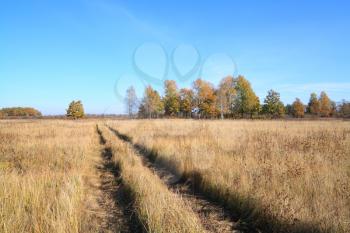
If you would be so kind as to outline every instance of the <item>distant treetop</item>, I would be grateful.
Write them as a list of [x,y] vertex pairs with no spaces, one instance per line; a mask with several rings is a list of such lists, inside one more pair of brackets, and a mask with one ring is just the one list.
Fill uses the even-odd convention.
[[[240,75],[236,77],[228,76],[223,78],[217,87],[211,83],[200,78],[194,81],[191,88],[179,88],[174,80],[164,80],[164,95],[162,96],[151,86],[146,86],[143,99],[140,102],[138,114],[138,118],[180,117],[185,118],[248,118],[258,118],[262,119],[269,118],[288,118],[293,117],[297,118],[306,117],[350,117],[350,104],[346,100],[338,104],[331,100],[325,92],[321,92],[318,98],[317,93],[312,93],[309,102],[306,107],[298,97],[292,104],[284,105],[280,97],[280,93],[274,90],[269,90],[262,104],[260,104],[259,98],[255,93],[249,81],[244,76]],[[130,113],[138,101],[132,86],[127,91],[126,103]]]
[[78,101],[72,101],[69,105],[66,115],[68,118],[75,119],[83,118],[85,115],[83,105],[81,101],[80,100]]

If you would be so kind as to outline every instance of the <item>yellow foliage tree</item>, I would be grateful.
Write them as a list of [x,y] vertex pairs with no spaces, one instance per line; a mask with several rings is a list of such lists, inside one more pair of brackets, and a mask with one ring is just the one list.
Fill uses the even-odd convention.
[[249,81],[242,76],[238,76],[236,85],[237,95],[235,105],[236,110],[240,113],[242,117],[246,114],[250,114],[251,117],[255,114],[259,112],[260,108],[260,102],[258,97],[254,92]]
[[195,94],[196,106],[200,115],[200,116],[207,117],[214,117],[218,114],[218,109],[216,107],[216,97],[214,88],[212,84],[208,82],[201,79],[197,79],[193,84],[193,86]]
[[69,105],[66,115],[68,118],[75,119],[83,118],[85,115],[83,105],[81,101],[72,101]]
[[299,98],[295,98],[297,99],[293,102],[292,107],[292,112],[294,117],[300,118],[304,117],[305,110],[305,106],[304,105]]
[[172,80],[166,80],[164,83],[165,90],[165,94],[163,102],[164,102],[164,105],[165,115],[170,116],[175,116],[179,113],[180,109],[180,105],[179,94],[177,88],[176,82]]
[[191,115],[193,108],[194,94],[192,90],[190,89],[184,88],[180,90],[180,111],[184,117],[191,117]]
[[332,103],[330,99],[324,91],[322,91],[320,95],[319,101],[320,107],[320,113],[322,117],[329,117],[332,111]]
[[231,112],[234,105],[234,99],[236,95],[235,82],[234,78],[232,76],[228,76],[224,78],[220,82],[218,91],[218,106],[220,110],[221,118],[223,119],[225,115],[227,115]]

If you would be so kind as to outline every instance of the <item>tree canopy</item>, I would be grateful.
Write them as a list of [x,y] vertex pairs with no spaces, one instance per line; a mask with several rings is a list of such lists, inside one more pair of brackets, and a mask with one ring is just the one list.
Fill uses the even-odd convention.
[[277,92],[273,90],[269,90],[267,95],[264,101],[263,110],[263,112],[270,115],[274,117],[278,117],[282,116],[285,112],[285,108],[283,104],[280,99],[280,94]]
[[313,114],[311,115],[318,116],[320,113],[320,103],[317,97],[317,94],[315,93],[311,93],[310,98],[308,105],[308,113]]
[[70,103],[68,108],[66,112],[67,112],[66,115],[68,118],[75,119],[79,119],[84,117],[85,115],[83,105],[81,101],[80,100],[78,101],[73,101]]
[[131,117],[136,113],[137,109],[137,97],[136,92],[133,86],[131,86],[127,89],[126,94],[125,101],[127,108],[127,112],[130,117]]
[[294,117],[295,117],[299,118],[304,117],[305,110],[305,106],[304,105],[299,98],[295,98],[297,99],[293,102],[292,107],[293,110],[292,110]]
[[194,104],[194,94],[192,90],[187,88],[184,88],[180,90],[180,111],[183,115],[183,117],[191,117],[192,111]]
[[320,105],[320,113],[322,117],[329,117],[331,115],[332,111],[332,105],[331,101],[328,96],[323,90],[320,95],[319,101]]
[[221,81],[219,85],[219,88],[217,92],[218,98],[218,105],[220,112],[221,118],[224,118],[224,115],[228,115],[232,112],[237,91],[236,88],[236,84],[235,80],[232,76],[228,76],[221,80]]
[[151,86],[147,86],[145,90],[144,96],[140,105],[139,112],[141,116],[150,118],[154,117],[158,117],[159,115],[163,113],[164,107],[163,103],[160,96],[157,91],[152,88]]
[[[138,116],[150,118],[161,117],[176,117],[215,118],[219,117],[223,118],[227,117],[238,118],[251,117],[249,118],[284,117],[286,113],[288,117],[304,117],[305,114],[313,116],[320,116],[324,117],[335,116],[347,116],[348,108],[348,103],[344,102],[342,105],[338,105],[329,98],[325,92],[321,92],[318,99],[316,93],[311,94],[307,107],[298,98],[291,104],[284,105],[278,92],[274,90],[269,90],[261,106],[259,98],[255,93],[249,81],[243,76],[239,75],[238,77],[228,76],[223,78],[217,87],[209,82],[199,78],[192,83],[192,88],[182,88],[179,90],[175,80],[166,80],[164,83],[164,97],[160,96],[158,92],[151,86],[147,86],[144,92],[144,96],[138,108]],[[136,95],[133,88],[129,88],[127,92],[127,106],[131,106]]]
[[218,112],[218,110],[216,107],[216,97],[214,88],[212,84],[208,82],[201,79],[197,79],[193,84],[195,103],[196,108],[197,106],[198,113],[200,117],[210,118],[216,116]]
[[243,118],[244,114],[248,114],[251,116],[258,113],[260,109],[260,102],[258,97],[253,90],[249,81],[242,76],[238,76],[236,86],[237,96],[235,100],[235,107],[239,114],[240,113]]
[[179,94],[177,88],[176,82],[172,80],[166,80],[164,83],[165,93],[164,100],[163,98],[164,105],[165,115],[170,116],[175,116],[179,113],[180,109],[180,105]]

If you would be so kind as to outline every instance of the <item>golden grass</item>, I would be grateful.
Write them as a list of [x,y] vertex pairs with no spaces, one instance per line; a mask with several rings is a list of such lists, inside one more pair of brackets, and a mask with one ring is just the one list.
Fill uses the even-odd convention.
[[[247,121],[143,120],[107,121],[108,125],[122,133],[131,136],[133,143],[141,145],[150,151],[151,158],[194,182],[194,186],[209,197],[222,202],[237,216],[267,232],[350,232],[350,122],[334,121]],[[91,187],[89,183],[98,183],[95,167],[101,153],[95,121],[77,121],[45,120],[31,121],[17,120],[15,121],[0,121],[0,232],[58,232],[99,232],[101,228],[99,221],[104,217],[96,203],[97,189]],[[109,130],[101,126],[103,134],[112,150],[115,163],[120,167],[123,182],[133,197],[136,214],[148,232],[203,232],[202,227],[197,217],[180,196],[169,191],[159,178],[143,165],[140,159],[129,144],[121,141]]]
[[156,159],[166,164],[169,168],[194,180],[196,186],[203,192],[211,197],[224,203],[242,218],[269,232],[350,232],[350,122],[334,121],[207,121],[181,120],[146,120],[134,121],[111,121],[107,124],[122,133],[131,136],[134,142],[148,148]]
[[94,217],[89,211],[86,201],[89,197],[84,179],[89,167],[90,156],[95,153],[99,153],[94,124],[89,122],[74,122],[54,120],[48,121],[17,121],[0,121],[0,232],[8,233],[19,232],[54,232],[58,233],[71,232],[99,232],[90,220]]
[[155,233],[170,232],[178,233],[185,232],[191,233],[200,232],[204,232],[201,226],[199,219],[179,196],[169,191],[167,187],[162,182],[157,175],[153,174],[148,168],[143,165],[139,156],[137,156],[131,146],[117,138],[115,134],[105,127],[100,125],[99,127],[103,136],[107,142],[107,146],[112,149],[113,159],[120,169],[122,180],[134,202],[134,209],[140,221],[144,226],[148,232],[157,232]]

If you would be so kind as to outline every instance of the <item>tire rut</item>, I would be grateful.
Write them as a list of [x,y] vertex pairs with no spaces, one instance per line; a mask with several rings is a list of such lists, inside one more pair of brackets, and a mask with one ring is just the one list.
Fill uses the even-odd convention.
[[144,232],[135,215],[132,208],[132,204],[124,190],[119,171],[119,169],[112,160],[112,153],[111,148],[106,145],[106,141],[97,127],[97,132],[99,136],[101,147],[102,145],[101,161],[96,167],[99,173],[101,194],[99,200],[99,205],[103,208],[105,215],[103,219],[101,219],[101,228],[99,232],[108,233],[131,233],[139,233]]
[[188,204],[197,215],[199,218],[203,226],[208,232],[221,233],[226,233],[230,232],[239,233],[238,227],[238,223],[234,221],[230,213],[226,209],[219,205],[207,199],[206,197],[195,192],[190,183],[190,182],[181,179],[162,165],[151,161],[146,153],[140,148],[137,145],[133,144],[129,137],[121,134],[116,130],[110,127],[108,127],[118,138],[130,144],[133,148],[141,158],[143,162],[143,165],[150,169],[154,173],[167,185],[168,189],[174,193],[179,194],[186,204]]

